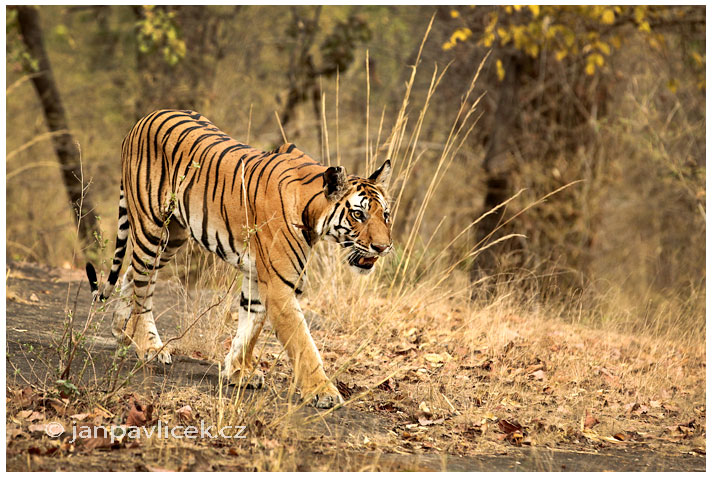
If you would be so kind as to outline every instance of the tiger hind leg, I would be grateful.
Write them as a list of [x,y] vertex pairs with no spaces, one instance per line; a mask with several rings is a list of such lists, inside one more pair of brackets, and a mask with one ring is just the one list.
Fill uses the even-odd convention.
[[[162,363],[169,364],[172,360],[169,350],[165,347],[157,330],[153,314],[153,295],[158,272],[175,254],[188,238],[188,232],[172,221],[168,229],[168,240],[161,253],[162,246],[153,244],[150,240],[141,240],[140,236],[149,237],[144,233],[131,235],[134,246],[131,264],[124,277],[122,288],[122,302],[114,316],[112,331],[119,339],[119,343],[130,343],[134,345],[139,359],[149,361],[155,357]],[[160,230],[153,231],[152,237],[160,237]],[[131,293],[129,302],[131,305],[127,308],[125,298]],[[140,241],[138,248],[135,241]]]
[[125,332],[127,329],[129,320],[131,316],[132,306],[133,278],[133,269],[130,264],[123,276],[119,300],[116,308],[113,313],[111,331],[114,337],[120,345],[130,345],[131,341],[131,335]]
[[256,271],[249,270],[244,274],[240,300],[239,318],[237,330],[233,338],[230,350],[226,356],[224,364],[224,375],[229,382],[235,384],[243,384],[250,388],[261,388],[264,383],[264,376],[259,367],[254,367],[253,350],[255,345],[264,324],[266,310],[260,299],[257,282]]

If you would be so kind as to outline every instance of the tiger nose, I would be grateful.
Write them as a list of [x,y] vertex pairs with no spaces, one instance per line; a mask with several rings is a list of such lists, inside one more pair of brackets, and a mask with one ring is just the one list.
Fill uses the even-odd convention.
[[374,251],[378,253],[382,253],[387,250],[390,246],[391,245],[377,244],[373,243],[372,242],[371,247]]

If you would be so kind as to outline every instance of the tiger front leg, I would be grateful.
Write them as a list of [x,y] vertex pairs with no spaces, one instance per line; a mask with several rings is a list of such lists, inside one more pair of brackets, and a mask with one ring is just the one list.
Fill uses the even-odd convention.
[[260,369],[254,366],[253,355],[254,346],[261,331],[265,320],[265,308],[260,299],[257,282],[256,275],[245,274],[240,297],[240,305],[238,327],[232,342],[230,350],[226,356],[224,364],[224,375],[231,384],[243,384],[250,388],[261,388],[264,383],[264,375]]
[[278,338],[286,350],[294,369],[295,381],[301,392],[302,399],[312,399],[312,405],[318,408],[330,408],[343,403],[343,399],[337,389],[325,374],[322,360],[308,329],[305,319],[293,290],[281,284],[275,287],[271,286],[268,295],[268,311],[269,317]]

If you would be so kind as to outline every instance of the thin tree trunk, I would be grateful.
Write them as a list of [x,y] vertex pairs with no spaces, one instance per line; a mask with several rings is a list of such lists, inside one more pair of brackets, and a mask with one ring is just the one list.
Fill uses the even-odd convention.
[[49,60],[45,50],[38,11],[36,7],[28,6],[17,6],[18,20],[22,40],[32,58],[37,61],[38,71],[30,78],[40,100],[48,129],[52,132],[59,132],[52,136],[53,145],[61,167],[63,181],[71,202],[75,218],[79,226],[80,239],[87,244],[93,243],[93,232],[97,230],[97,221],[95,215],[85,213],[93,210],[90,202],[83,195],[83,191],[80,150],[78,145],[71,134],[65,131],[69,129],[64,108],[54,79]]

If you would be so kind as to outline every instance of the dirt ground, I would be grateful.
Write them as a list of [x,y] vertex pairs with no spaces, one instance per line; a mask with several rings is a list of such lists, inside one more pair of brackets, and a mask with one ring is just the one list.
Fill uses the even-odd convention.
[[[304,470],[479,471],[705,471],[704,446],[682,446],[674,439],[634,440],[629,437],[592,438],[593,421],[564,446],[537,445],[528,441],[526,428],[513,421],[491,419],[486,433],[487,425],[467,426],[422,408],[419,414],[361,392],[363,387],[348,380],[339,383],[344,395],[353,399],[342,408],[326,412],[303,406],[290,392],[289,367],[285,359],[273,358],[279,366],[262,365],[268,370],[266,387],[256,391],[228,389],[220,385],[217,362],[203,359],[199,350],[188,351],[174,350],[172,365],[138,364],[132,352],[117,358],[117,346],[110,333],[109,315],[98,317],[83,337],[76,337],[81,343],[64,382],[56,369],[66,351],[66,341],[61,340],[70,309],[75,333],[84,327],[90,303],[89,287],[81,271],[53,269],[24,263],[9,263],[7,274],[6,353],[7,403],[7,471],[146,471],[169,470],[194,471]],[[110,444],[88,440],[70,443],[71,427],[77,423],[141,425],[155,426],[156,419],[173,424],[224,423],[243,423],[245,439],[208,438],[195,440],[140,438]],[[159,284],[154,309],[158,311],[157,323],[165,342],[178,328],[177,298]],[[697,423],[680,424],[680,430],[704,442],[704,432]],[[68,431],[55,438],[48,435],[49,422],[59,422]],[[408,394],[407,390],[396,391],[387,381],[378,389],[380,394]],[[140,368],[121,388],[117,384],[128,370]],[[268,350],[278,357],[279,348],[270,330],[265,331],[272,336]],[[311,325],[318,330],[318,315]]]

